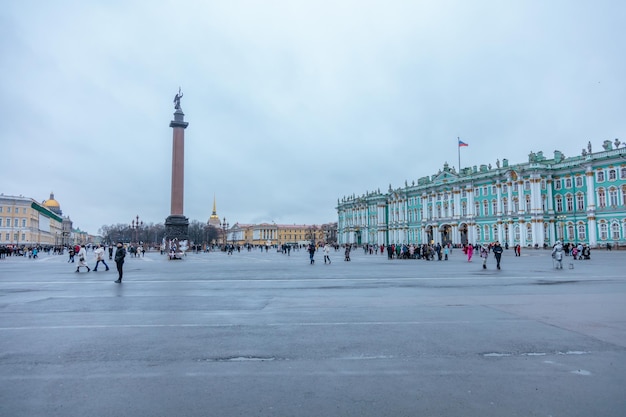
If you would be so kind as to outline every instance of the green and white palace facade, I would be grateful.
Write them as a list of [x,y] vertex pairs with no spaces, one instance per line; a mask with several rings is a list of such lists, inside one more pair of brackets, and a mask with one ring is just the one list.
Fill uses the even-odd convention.
[[519,244],[523,247],[550,247],[558,240],[574,243],[582,242],[594,247],[604,247],[608,244],[626,246],[626,147],[617,140],[604,142],[602,151],[592,152],[591,144],[578,156],[567,158],[557,150],[550,160],[540,152],[530,154],[527,162],[512,165],[506,160],[496,162],[496,166],[486,165],[464,169],[457,172],[446,163],[441,172],[396,189],[390,187],[386,193],[378,191],[343,198],[338,201],[338,244],[374,245],[438,243],[445,244],[480,244],[496,241],[513,246]]

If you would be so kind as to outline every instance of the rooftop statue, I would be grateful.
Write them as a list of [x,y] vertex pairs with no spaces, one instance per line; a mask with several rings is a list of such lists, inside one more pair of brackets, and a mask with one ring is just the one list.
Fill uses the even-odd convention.
[[175,105],[175,109],[178,110],[182,110],[180,105],[180,101],[183,96],[183,92],[182,94],[180,86],[178,92],[175,96],[173,101]]

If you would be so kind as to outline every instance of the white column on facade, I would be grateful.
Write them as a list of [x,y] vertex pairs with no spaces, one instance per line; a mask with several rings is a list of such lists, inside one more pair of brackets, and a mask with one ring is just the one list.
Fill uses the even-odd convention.
[[[454,219],[460,219],[462,211],[461,200],[461,193],[459,188],[458,186],[454,188],[453,193],[453,198],[455,210],[454,215]],[[459,241],[454,241],[457,242]]]
[[550,176],[546,179],[547,199],[547,210],[549,214],[553,214],[554,212],[553,199],[553,182]]
[[523,247],[527,246],[526,245],[526,239],[527,227],[526,222],[522,220],[522,221],[519,222],[520,234],[520,245]]
[[512,201],[513,195],[513,189],[512,185],[513,185],[512,181],[510,179],[507,183],[507,194],[508,206],[506,216],[511,216],[513,212],[513,199]]
[[494,214],[499,217],[503,216],[502,197],[502,185],[498,180],[495,185],[496,185],[496,200],[497,210],[496,208],[497,213]]

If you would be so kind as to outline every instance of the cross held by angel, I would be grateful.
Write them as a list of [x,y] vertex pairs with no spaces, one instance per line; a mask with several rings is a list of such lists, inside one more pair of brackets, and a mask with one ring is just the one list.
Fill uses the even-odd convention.
[[175,105],[175,109],[178,110],[182,110],[180,105],[180,101],[183,96],[183,92],[182,94],[180,86],[178,92],[175,96],[173,101]]

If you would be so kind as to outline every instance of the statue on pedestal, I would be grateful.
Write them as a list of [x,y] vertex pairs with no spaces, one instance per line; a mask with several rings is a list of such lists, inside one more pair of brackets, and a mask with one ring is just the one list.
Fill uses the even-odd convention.
[[179,86],[179,90],[178,92],[175,96],[173,101],[175,105],[175,109],[178,110],[182,110],[180,105],[180,101],[183,96],[183,92],[182,94],[181,89]]

